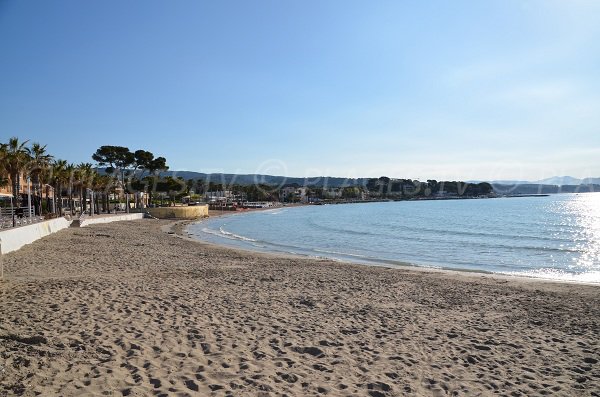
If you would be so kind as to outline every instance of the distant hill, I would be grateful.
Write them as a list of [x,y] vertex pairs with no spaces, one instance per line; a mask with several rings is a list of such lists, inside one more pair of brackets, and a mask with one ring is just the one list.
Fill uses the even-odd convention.
[[162,176],[182,177],[184,179],[200,179],[209,182],[218,183],[228,185],[232,184],[245,185],[261,184],[272,185],[282,185],[297,184],[301,186],[326,187],[341,187],[362,185],[366,184],[367,178],[353,178],[327,177],[323,176],[302,178],[303,177],[292,177],[278,176],[259,174],[235,174],[213,173],[209,174],[190,171],[167,171],[160,174]]
[[585,178],[581,180],[581,184],[600,184],[600,178]]
[[534,183],[564,186],[565,185],[575,185],[586,184],[584,185],[593,184],[600,184],[600,178],[585,178],[581,179],[568,176],[556,176],[534,182]]
[[528,184],[534,183],[530,181],[509,180],[494,180],[490,181],[486,180],[470,180],[466,182],[469,183],[476,183],[487,182],[491,184],[515,185]]
[[600,184],[588,184],[566,185],[530,184],[492,184],[493,189],[497,194],[504,195],[540,194],[571,193],[600,192]]
[[[243,174],[205,173],[190,171],[165,171],[160,173],[161,177],[169,176],[174,177],[180,177],[186,180],[192,179],[197,180],[198,179],[219,184],[229,185],[233,184],[242,185],[246,185],[263,184],[275,186],[280,186],[294,184],[301,186],[322,187],[341,187],[365,185],[369,178],[355,178],[327,177],[323,176],[302,178],[303,177],[291,177],[257,174]],[[102,173],[105,170],[101,168],[97,170]]]
[[[572,185],[581,185],[600,184],[600,178],[584,178],[580,179],[569,176],[552,176],[554,177],[547,178],[540,180],[535,181],[513,180],[491,180],[485,181],[492,184],[507,185],[530,185],[534,184],[539,185],[555,185],[559,186]],[[468,183],[478,183],[483,181],[477,180],[472,180]]]
[[[167,171],[160,173],[161,177],[169,176],[182,178],[186,180],[193,179],[227,185],[235,184],[242,185],[264,184],[275,186],[280,186],[294,184],[301,186],[334,188],[352,186],[365,186],[369,178],[349,178],[320,176],[316,177],[291,177],[257,174],[245,174],[205,173],[190,171]],[[502,194],[544,194],[566,192],[600,191],[600,178],[587,178],[579,179],[568,176],[558,176],[534,182],[527,181],[501,180],[489,181],[493,186],[496,192]],[[472,180],[468,183],[480,183],[481,181]],[[105,169],[99,169],[101,173]],[[586,186],[588,187],[579,187],[579,185]]]
[[560,185],[558,186],[567,185],[578,185],[582,183],[582,179],[575,178],[570,176],[556,176],[536,181],[534,183],[540,184],[553,185]]

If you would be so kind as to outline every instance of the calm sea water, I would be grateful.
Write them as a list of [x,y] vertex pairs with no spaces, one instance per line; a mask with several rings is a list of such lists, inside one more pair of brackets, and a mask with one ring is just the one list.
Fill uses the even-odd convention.
[[566,194],[539,197],[463,200],[414,201],[315,206],[276,209],[210,219],[190,226],[187,232],[201,240],[259,251],[280,252],[391,266],[409,263],[413,265],[500,273],[576,281],[600,283],[600,193]]

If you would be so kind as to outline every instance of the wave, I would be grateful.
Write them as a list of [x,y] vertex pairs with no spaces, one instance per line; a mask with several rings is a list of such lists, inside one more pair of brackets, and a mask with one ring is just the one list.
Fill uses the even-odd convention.
[[260,213],[263,214],[274,215],[278,215],[283,213],[287,211],[286,210],[282,208],[273,208],[275,209],[270,209],[261,211]]
[[244,241],[252,242],[256,242],[257,240],[250,238],[226,231],[223,227],[222,225],[219,229],[219,230],[223,235],[233,237],[231,238],[238,239]]
[[219,237],[234,240],[252,242],[257,242],[257,240],[250,238],[238,235],[227,231],[222,228],[224,227],[220,227],[219,231],[213,230],[205,227],[201,229],[202,232],[208,234],[214,235]]
[[251,243],[250,245],[257,248],[274,249],[274,250],[292,253],[294,253],[289,250],[309,250],[305,248],[292,245],[283,244],[254,239],[229,232],[223,229],[222,225],[218,231],[206,227],[200,230],[207,234],[213,235],[217,237],[239,242],[244,242]]

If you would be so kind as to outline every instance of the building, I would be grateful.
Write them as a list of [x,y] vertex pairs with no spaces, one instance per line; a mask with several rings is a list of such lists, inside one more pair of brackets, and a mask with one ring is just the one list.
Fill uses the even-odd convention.
[[[12,186],[12,182],[8,176],[6,185],[0,187],[0,198],[5,198],[10,199],[13,195]],[[28,192],[28,185],[27,178],[22,175],[20,181],[19,192],[23,200],[27,198]],[[53,199],[54,193],[54,188],[49,185],[45,184],[40,187],[39,192],[44,198],[48,197]],[[31,183],[31,194],[34,195],[35,193],[35,187]]]
[[308,189],[304,187],[294,187],[291,186],[287,187],[281,188],[279,196],[281,202],[296,202],[307,203],[308,201],[307,193]]
[[[262,201],[258,202],[245,202],[243,206],[245,208],[268,208],[277,206],[274,202],[266,201]],[[277,204],[280,205],[282,204]]]
[[233,201],[234,199],[234,195],[232,191],[213,191],[211,192],[206,192],[204,196],[205,196],[205,200],[210,203],[223,202]]

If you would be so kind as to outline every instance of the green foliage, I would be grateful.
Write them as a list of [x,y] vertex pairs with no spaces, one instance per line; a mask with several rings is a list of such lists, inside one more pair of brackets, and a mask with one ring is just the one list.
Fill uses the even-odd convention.
[[92,155],[92,159],[96,161],[100,165],[108,165],[107,172],[110,173],[116,170],[126,169],[134,164],[135,160],[135,156],[127,147],[106,145],[101,147]]
[[475,197],[481,195],[486,195],[494,192],[492,187],[489,183],[485,183],[472,184],[460,181],[442,181],[430,180],[423,182],[407,179],[391,179],[387,177],[370,178],[366,184],[366,189],[377,196],[392,198],[411,198],[415,197],[444,196]]
[[342,189],[342,198],[351,199],[355,199],[360,197],[361,192],[360,188],[356,187],[346,187]]

